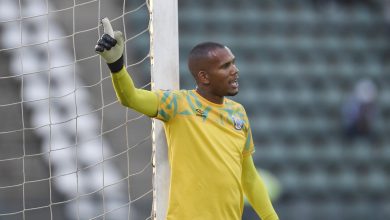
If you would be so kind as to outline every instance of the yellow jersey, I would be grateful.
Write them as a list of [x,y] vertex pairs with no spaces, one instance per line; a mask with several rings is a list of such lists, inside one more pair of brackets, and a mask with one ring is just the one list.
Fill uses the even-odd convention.
[[255,151],[249,122],[245,111],[242,105],[225,97],[223,104],[215,104],[202,97],[194,90],[163,91],[159,89],[156,93],[159,101],[157,118],[164,122],[168,147],[168,155],[171,169],[170,186],[167,220],[241,220],[243,209],[243,190],[241,185],[242,165],[243,158],[250,155]]

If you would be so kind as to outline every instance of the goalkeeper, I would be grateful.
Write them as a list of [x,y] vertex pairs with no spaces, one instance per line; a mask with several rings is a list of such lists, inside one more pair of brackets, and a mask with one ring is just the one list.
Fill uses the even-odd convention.
[[235,58],[230,49],[217,43],[203,43],[195,46],[189,54],[188,63],[189,69],[197,83],[196,89],[192,90],[166,91],[149,91],[135,88],[132,80],[125,68],[123,59],[124,41],[122,33],[118,31],[113,32],[108,19],[103,19],[104,33],[97,43],[95,50],[107,63],[112,75],[112,82],[118,98],[121,104],[146,115],[163,121],[167,139],[171,173],[170,180],[170,188],[167,215],[167,220],[241,220],[244,203],[243,198],[244,192],[257,214],[264,220],[274,220],[278,217],[270,201],[266,188],[255,167],[251,155],[255,151],[248,119],[245,110],[240,104],[224,97],[237,95],[239,89],[238,78],[238,70],[235,64]]

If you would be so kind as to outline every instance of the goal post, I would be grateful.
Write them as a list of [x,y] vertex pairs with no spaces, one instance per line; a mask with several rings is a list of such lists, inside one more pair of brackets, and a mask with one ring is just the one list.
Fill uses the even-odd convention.
[[[178,5],[177,0],[150,0],[151,25],[150,26],[150,48],[152,89],[162,89],[166,90],[179,89],[179,74],[178,21]],[[154,188],[153,197],[153,220],[164,220],[168,204],[170,172],[165,134],[162,122],[154,119],[153,124],[153,184]]]

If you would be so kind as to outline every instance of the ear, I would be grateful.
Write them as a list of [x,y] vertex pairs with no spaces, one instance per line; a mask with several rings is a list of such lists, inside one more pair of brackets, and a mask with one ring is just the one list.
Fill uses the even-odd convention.
[[208,85],[210,83],[209,78],[209,76],[207,72],[202,70],[198,72],[197,76],[199,83],[206,85]]

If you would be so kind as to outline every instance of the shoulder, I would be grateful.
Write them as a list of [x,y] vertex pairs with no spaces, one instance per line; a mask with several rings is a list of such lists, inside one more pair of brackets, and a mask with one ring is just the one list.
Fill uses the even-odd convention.
[[242,119],[247,122],[249,121],[246,111],[243,105],[236,101],[226,98],[225,99],[225,108],[229,110],[228,111],[232,112],[232,114],[236,117],[238,117]]
[[172,100],[176,100],[180,99],[189,95],[190,91],[188,90],[167,90],[157,89],[159,90],[154,90],[154,91],[157,95],[159,99],[163,101]]
[[177,95],[184,96],[186,95],[191,91],[187,90],[170,90],[158,89],[153,91],[158,94],[173,95]]
[[245,112],[245,110],[244,106],[240,103],[231,99],[227,98],[225,98],[224,103],[224,105],[230,108],[241,111]]

